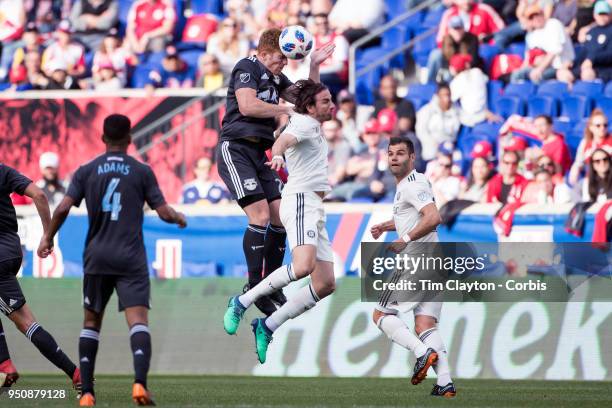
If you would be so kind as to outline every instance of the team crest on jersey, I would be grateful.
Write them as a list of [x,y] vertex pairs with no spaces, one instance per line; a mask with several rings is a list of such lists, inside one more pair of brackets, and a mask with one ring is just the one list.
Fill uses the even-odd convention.
[[248,83],[250,80],[250,73],[243,73],[239,76],[241,83]]
[[243,183],[244,187],[249,191],[252,191],[256,189],[257,187],[257,183],[254,178],[247,178],[249,179],[245,179]]
[[429,196],[426,191],[422,191],[418,193],[417,197],[420,201],[424,202],[428,200]]
[[315,232],[312,230],[311,230],[307,231],[307,233],[308,237],[313,238],[315,237]]

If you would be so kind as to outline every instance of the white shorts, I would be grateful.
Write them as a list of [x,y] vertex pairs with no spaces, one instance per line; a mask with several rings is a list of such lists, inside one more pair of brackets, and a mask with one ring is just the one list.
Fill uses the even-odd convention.
[[413,311],[414,316],[423,315],[432,317],[439,321],[439,318],[443,302],[394,302],[383,305],[381,303],[377,304],[376,309],[387,314],[404,314]]
[[286,230],[289,244],[291,251],[296,247],[303,245],[314,245],[317,249],[317,260],[333,262],[333,254],[330,240],[326,228],[326,215],[323,206],[322,198],[313,192],[291,194],[283,195],[280,204],[280,218]]

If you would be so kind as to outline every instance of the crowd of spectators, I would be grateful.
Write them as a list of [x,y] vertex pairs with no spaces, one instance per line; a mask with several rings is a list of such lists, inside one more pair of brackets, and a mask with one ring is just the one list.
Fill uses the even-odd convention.
[[[372,107],[361,106],[347,89],[349,44],[381,25],[388,17],[384,0],[361,1],[358,8],[353,0],[229,0],[223,3],[225,14],[216,17],[205,48],[195,65],[184,57],[175,0],[137,0],[132,3],[123,29],[119,23],[118,0],[73,0],[54,1],[0,0],[2,53],[0,60],[0,80],[10,83],[13,90],[42,89],[82,89],[115,90],[131,86],[134,68],[155,61],[141,85],[149,89],[196,87],[213,90],[223,85],[237,60],[252,54],[261,29],[297,24],[305,25],[313,35],[316,47],[329,42],[337,44],[334,55],[321,66],[321,79],[331,88],[337,107],[335,119],[323,124],[323,132],[330,146],[330,182],[334,188],[327,200],[357,202],[391,202],[395,185],[386,168],[386,142],[391,135],[401,135],[414,141],[417,152],[416,170],[427,172],[439,206],[456,199],[477,202],[559,203],[601,200],[612,197],[611,165],[612,139],[608,133],[608,118],[604,112],[596,109],[588,119],[583,140],[573,154],[563,135],[554,131],[552,117],[543,114],[533,118],[531,139],[508,133],[500,136],[497,142],[479,140],[468,153],[457,149],[457,140],[464,131],[486,123],[499,123],[506,120],[491,111],[487,84],[493,76],[507,83],[530,81],[537,84],[553,78],[571,85],[577,81],[612,80],[612,1],[523,0],[505,1],[444,0],[439,4],[446,9],[441,15],[435,46],[424,68],[424,81],[437,84],[434,96],[420,107],[403,97],[405,87],[391,71],[380,78]],[[221,202],[229,198],[223,185],[214,182],[214,163],[203,157],[194,167],[194,181],[184,186],[183,203]],[[290,61],[284,72],[294,81],[308,75],[308,61]],[[497,47],[499,56],[488,62],[480,54],[484,47]],[[525,54],[511,56],[511,46],[522,43]],[[499,55],[509,57],[510,64],[500,64]],[[375,47],[379,38],[366,45]],[[423,1],[411,0],[413,6]]]

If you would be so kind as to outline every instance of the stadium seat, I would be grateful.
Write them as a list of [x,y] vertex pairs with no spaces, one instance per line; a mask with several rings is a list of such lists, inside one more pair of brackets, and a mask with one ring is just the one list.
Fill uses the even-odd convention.
[[504,96],[494,101],[494,109],[495,113],[501,116],[505,119],[509,117],[514,114],[523,115],[524,113],[524,108],[523,103],[521,99],[515,96]]
[[194,45],[204,48],[209,36],[217,30],[218,22],[216,17],[211,14],[205,14],[203,15],[195,15],[188,18],[183,31],[181,39],[182,43]]
[[524,100],[528,99],[531,96],[535,93],[536,87],[532,82],[526,82],[513,83],[509,83],[503,90],[503,94],[507,96],[516,96]]
[[417,111],[430,101],[430,99],[418,97],[416,96],[406,96],[405,100],[406,99],[411,102],[414,108],[415,112]]
[[418,66],[423,67],[427,65],[428,58],[431,51],[437,46],[436,41],[435,35],[433,34],[427,36],[420,41],[416,42],[413,49],[412,54],[415,61]]
[[428,11],[424,18],[422,22],[422,26],[429,28],[432,27],[438,27],[445,9],[441,7],[439,7],[439,8],[431,10]]
[[223,15],[223,1],[219,0],[199,0],[195,1],[191,0],[191,9],[194,14],[206,14],[208,13],[218,15]]
[[572,131],[572,132],[581,134],[583,133],[589,119],[585,118],[575,123],[574,124]]
[[591,98],[596,98],[601,95],[604,89],[604,84],[600,81],[576,81],[573,86],[571,93],[575,95],[582,95]]
[[182,34],[186,23],[185,10],[184,11],[185,1],[183,0],[174,0],[174,6],[176,14],[176,19],[174,28],[173,37],[176,41],[177,40],[182,37]]
[[411,97],[422,98],[429,100],[433,97],[437,89],[437,85],[433,83],[429,83],[423,84],[416,83],[414,84],[410,84],[408,87],[407,97]]
[[542,95],[551,96],[559,100],[563,98],[568,92],[568,87],[566,83],[554,80],[550,80],[540,84],[537,91],[537,95]]
[[358,104],[367,105],[374,105],[374,93],[378,88],[380,80],[382,73],[382,69],[378,67],[365,74],[358,77],[356,81],[356,97]]
[[420,11],[409,17],[403,21],[398,24],[398,26],[402,26],[410,31],[414,35],[420,30],[422,30],[422,20],[424,15],[424,11]]
[[589,114],[590,109],[590,104],[589,100],[586,96],[580,95],[571,95],[566,97],[561,100],[561,112],[560,116],[572,122],[576,122],[579,121]]
[[118,26],[119,34],[124,37],[125,33],[127,24],[127,18],[132,4],[132,0],[119,0]]
[[147,83],[148,83],[149,79],[149,75],[152,69],[146,65],[139,65],[135,67],[130,80],[130,88],[144,88]]
[[386,11],[390,18],[396,17],[406,12],[407,11],[406,6],[406,1],[402,0],[387,0],[385,1],[386,7]]
[[190,69],[194,69],[197,70],[200,56],[203,54],[203,50],[200,50],[196,49],[194,50],[190,50],[184,51],[179,54],[181,58],[182,59],[186,62]]
[[529,97],[527,104],[527,116],[531,117],[535,117],[541,115],[546,115],[554,118],[557,114],[557,107],[555,99],[549,96],[545,96],[539,95],[540,96]]
[[577,149],[579,145],[583,138],[583,132],[571,131],[565,135],[565,141],[570,151],[570,152],[572,159],[574,159],[576,154]]
[[[362,68],[378,60],[387,55],[388,51],[380,47],[370,47],[360,52],[357,58],[356,64],[358,69]],[[390,62],[388,61],[379,66],[387,70],[388,70],[390,66]]]
[[489,72],[492,64],[493,58],[499,54],[501,50],[498,46],[494,45],[485,44],[481,44],[479,48],[479,54],[483,61],[485,65],[485,72]]
[[608,97],[603,97],[605,98],[598,98],[596,102],[596,106],[602,110],[603,110],[606,115],[608,118],[612,118],[612,98]]
[[[410,31],[402,26],[396,26],[384,32],[382,38],[382,48],[388,53],[399,48],[410,39]],[[406,64],[406,59],[404,53],[400,53],[392,58],[389,63],[391,68],[403,69]]]
[[474,126],[471,132],[474,135],[480,140],[487,140],[495,147],[497,143],[499,136],[499,131],[502,125],[498,123],[487,122],[483,122]]
[[487,101],[489,110],[494,111],[494,101],[501,97],[503,88],[503,82],[496,80],[490,80],[487,84]]
[[561,118],[557,118],[553,119],[553,131],[561,134],[566,135],[572,131],[573,127],[573,122],[571,121],[567,118],[562,116]]
[[522,59],[524,56],[526,47],[524,42],[521,42],[517,43],[513,43],[508,46],[505,53],[510,54],[519,55]]

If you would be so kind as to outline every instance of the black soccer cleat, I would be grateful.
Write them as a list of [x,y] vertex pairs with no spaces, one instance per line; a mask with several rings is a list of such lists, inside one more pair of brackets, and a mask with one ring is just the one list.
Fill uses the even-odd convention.
[[420,383],[426,378],[428,369],[438,361],[438,355],[434,349],[428,348],[425,354],[419,358],[417,358],[414,368],[413,375],[411,381],[412,385],[416,385]]
[[279,291],[274,292],[268,296],[271,301],[279,308],[284,305],[287,301],[287,299],[285,295],[284,294],[282,289],[277,290]]
[[[277,302],[273,301],[272,297],[274,294],[262,297],[255,301],[254,304],[261,312],[267,316],[269,316],[277,310],[282,304],[277,306]],[[243,288],[243,294],[247,292],[250,288],[250,284],[246,283]],[[281,291],[282,298],[279,298],[279,300],[283,299],[286,303],[286,299]]]
[[456,396],[456,390],[453,383],[451,382],[444,386],[440,386],[436,384],[434,386],[431,393],[432,396],[439,396],[447,398],[452,398]]

